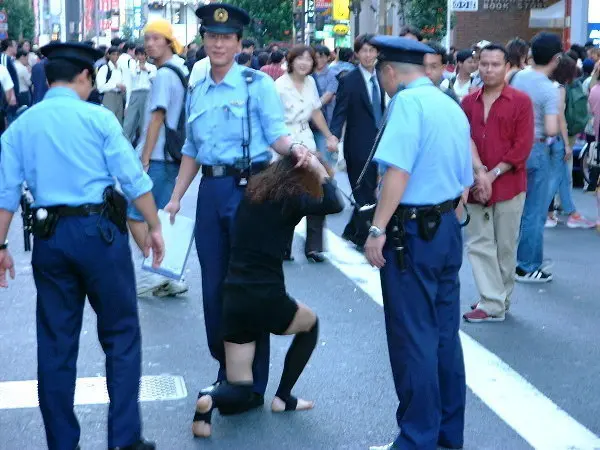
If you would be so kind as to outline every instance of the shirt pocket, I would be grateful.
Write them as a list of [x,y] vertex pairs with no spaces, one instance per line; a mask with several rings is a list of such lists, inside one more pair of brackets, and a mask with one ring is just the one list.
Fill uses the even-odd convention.
[[187,121],[188,125],[191,130],[191,136],[187,137],[192,139],[195,143],[200,144],[206,140],[207,133],[210,129],[209,116],[206,109],[200,109],[199,111],[191,113]]
[[[225,113],[225,120],[221,123],[224,128],[222,133],[228,141],[242,142],[244,138],[248,139],[250,135],[251,124],[248,119],[248,110],[246,102],[242,104],[229,104],[224,107]],[[250,111],[250,122],[256,119]]]

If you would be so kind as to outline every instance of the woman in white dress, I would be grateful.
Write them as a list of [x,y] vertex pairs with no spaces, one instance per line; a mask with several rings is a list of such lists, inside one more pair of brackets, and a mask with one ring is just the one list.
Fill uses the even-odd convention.
[[[315,81],[311,74],[316,66],[316,55],[312,48],[302,45],[297,45],[291,49],[287,56],[287,73],[278,78],[275,83],[284,108],[286,124],[294,141],[302,144],[314,152],[318,152],[310,123],[326,137],[328,150],[333,151],[337,150],[338,139],[331,133],[321,110],[322,106]],[[314,262],[323,262],[325,259],[323,255],[323,238],[324,216],[308,216],[305,249],[305,254],[308,260]],[[292,234],[288,251],[284,257],[289,260],[293,259],[291,256]]]

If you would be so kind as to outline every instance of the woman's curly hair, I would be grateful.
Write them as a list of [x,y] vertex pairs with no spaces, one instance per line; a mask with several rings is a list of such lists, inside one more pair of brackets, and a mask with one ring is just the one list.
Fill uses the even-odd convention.
[[[292,155],[281,158],[272,164],[265,170],[251,178],[246,189],[246,194],[251,201],[255,203],[261,203],[267,201],[272,201],[277,202],[285,199],[306,194],[318,199],[323,196],[323,192],[321,183],[317,175],[307,168],[295,168],[297,161]],[[313,157],[317,157],[328,173],[331,178],[333,175],[333,170],[323,159],[321,155],[313,153]]]

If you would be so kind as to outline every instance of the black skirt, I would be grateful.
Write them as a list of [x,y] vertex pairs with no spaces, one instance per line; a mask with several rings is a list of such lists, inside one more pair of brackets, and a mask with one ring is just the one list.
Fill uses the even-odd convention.
[[231,284],[225,283],[223,291],[223,341],[241,344],[257,341],[265,332],[280,335],[289,328],[298,308],[296,301],[287,294],[280,286],[269,286],[249,284]]

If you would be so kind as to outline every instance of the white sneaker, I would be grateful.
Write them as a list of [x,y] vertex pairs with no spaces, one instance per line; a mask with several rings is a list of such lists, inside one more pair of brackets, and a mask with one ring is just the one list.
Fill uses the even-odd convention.
[[393,450],[394,448],[393,443],[391,443],[386,445],[380,446],[371,446],[370,445],[369,450]]
[[189,288],[185,281],[179,281],[169,280],[163,285],[153,290],[152,294],[157,297],[172,297],[183,294],[187,292]]
[[145,271],[139,271],[136,275],[136,289],[138,297],[148,295],[154,291],[168,284],[169,280],[160,275]]
[[558,225],[558,221],[556,218],[552,217],[547,217],[545,224],[545,228],[554,228]]

